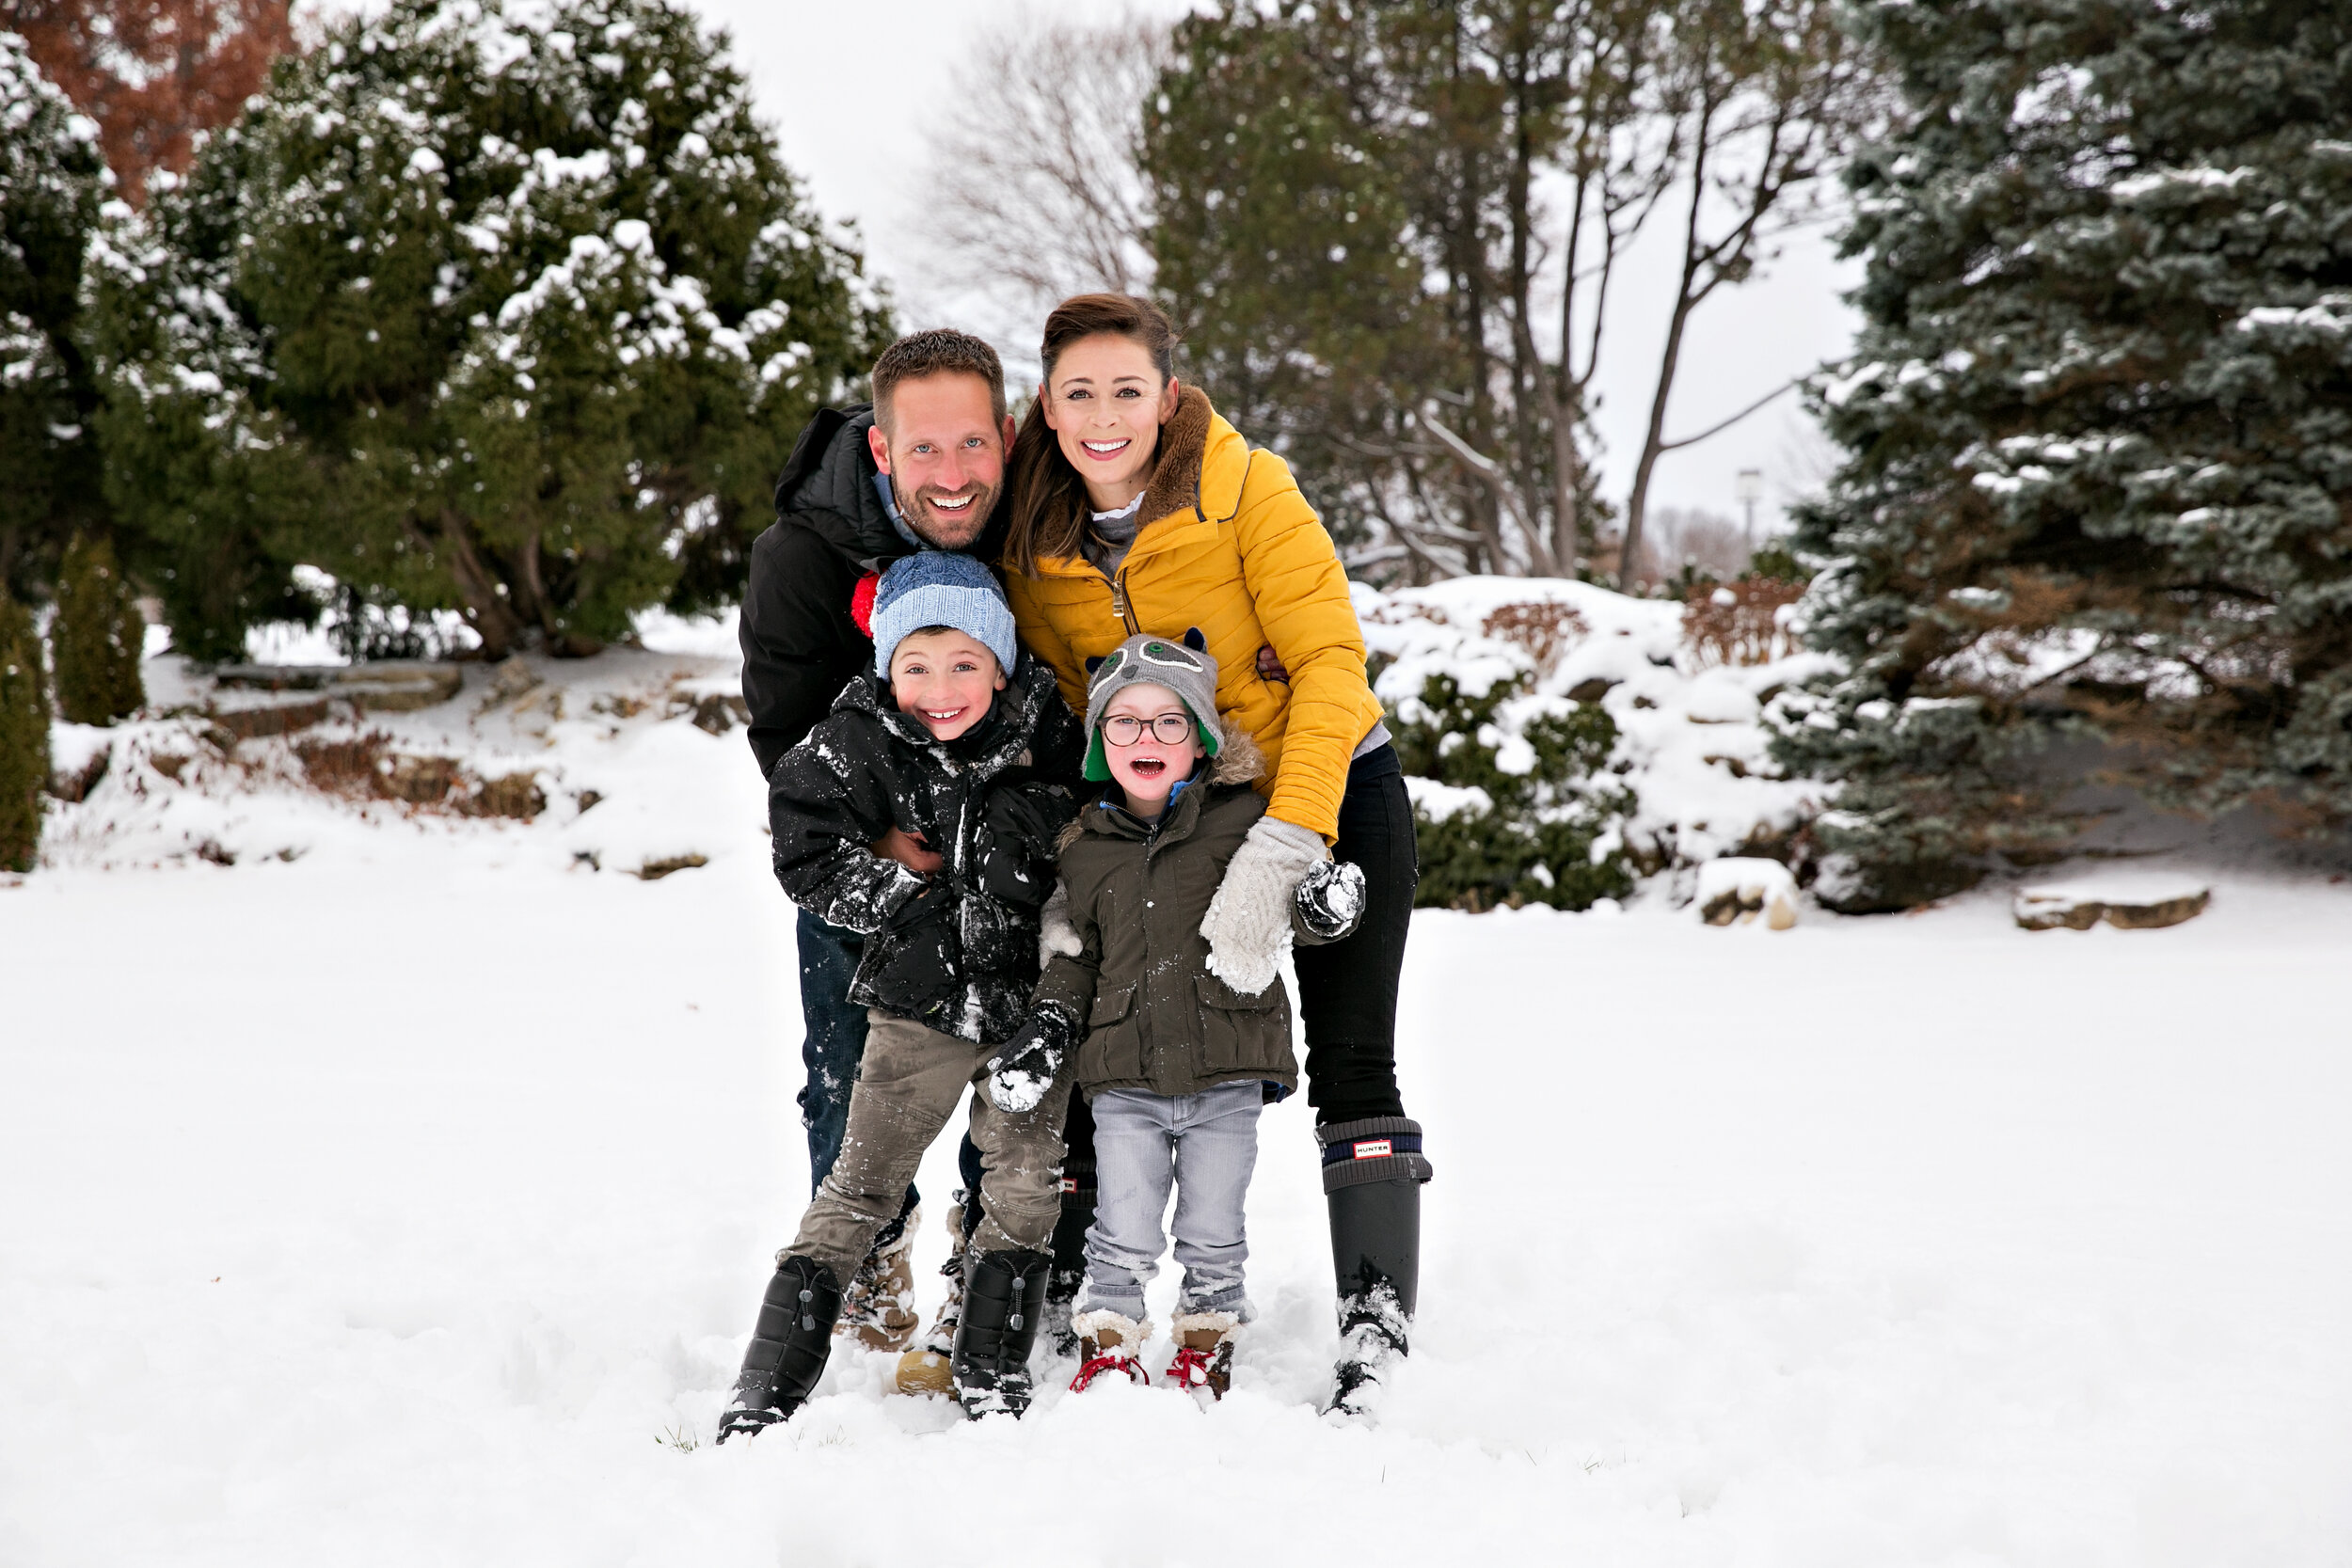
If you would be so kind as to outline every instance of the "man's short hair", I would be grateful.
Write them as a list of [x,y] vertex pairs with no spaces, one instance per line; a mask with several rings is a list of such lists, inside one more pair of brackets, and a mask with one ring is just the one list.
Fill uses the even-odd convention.
[[877,421],[888,436],[893,420],[892,400],[896,388],[903,381],[949,372],[970,374],[981,379],[990,389],[993,416],[1000,426],[1008,412],[1003,367],[995,351],[983,340],[957,330],[941,328],[914,333],[891,344],[878,359],[871,373],[872,399]]

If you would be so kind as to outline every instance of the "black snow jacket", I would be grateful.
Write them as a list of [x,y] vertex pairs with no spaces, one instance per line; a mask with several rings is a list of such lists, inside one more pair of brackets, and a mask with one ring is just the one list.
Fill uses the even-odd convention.
[[[1073,798],[1059,781],[1077,776],[1083,749],[1081,726],[1060,698],[1052,669],[1025,652],[982,722],[952,742],[937,743],[922,721],[898,711],[887,681],[867,669],[853,676],[805,738],[784,754],[769,777],[774,869],[786,891],[803,909],[866,939],[849,999],[977,1042],[998,1043],[1020,1027],[1038,974],[1039,911],[1053,888],[1057,836],[1075,812]],[[921,837],[946,863],[928,879],[870,852],[869,846],[892,827]]]
[[[764,778],[826,713],[846,682],[873,660],[873,646],[850,615],[852,591],[863,575],[880,571],[914,548],[893,525],[874,483],[878,471],[866,439],[873,421],[870,404],[820,410],[800,436],[775,486],[778,520],[754,541],[739,624],[750,743]],[[995,559],[1004,520],[1002,504],[971,552],[989,562]]]

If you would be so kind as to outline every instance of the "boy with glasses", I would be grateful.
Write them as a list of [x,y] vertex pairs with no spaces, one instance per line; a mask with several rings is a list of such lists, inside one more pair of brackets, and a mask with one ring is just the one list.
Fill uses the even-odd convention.
[[[1086,1242],[1087,1275],[1072,1322],[1084,1354],[1073,1390],[1109,1370],[1145,1380],[1135,1354],[1151,1337],[1142,1300],[1165,1244],[1160,1221],[1175,1186],[1174,1254],[1184,1275],[1168,1379],[1221,1397],[1230,1385],[1233,1335],[1252,1316],[1244,1283],[1244,1208],[1262,1103],[1287,1095],[1297,1085],[1288,999],[1279,982],[1250,994],[1213,974],[1203,927],[1230,864],[1266,802],[1249,784],[1264,765],[1249,737],[1216,720],[1216,666],[1195,631],[1180,643],[1145,633],[1131,638],[1093,667],[1089,683],[1085,778],[1107,785],[1065,833],[1060,867],[1081,951],[1054,958],[1038,989],[1027,1021],[993,1063],[984,1087],[993,1105],[1011,1115],[1038,1102],[1058,1083],[1073,1083],[1094,1111],[1099,1204]],[[1323,860],[1299,885],[1280,925],[1245,937],[1269,970],[1292,938],[1312,943],[1346,937],[1362,912],[1363,878],[1357,867]]]

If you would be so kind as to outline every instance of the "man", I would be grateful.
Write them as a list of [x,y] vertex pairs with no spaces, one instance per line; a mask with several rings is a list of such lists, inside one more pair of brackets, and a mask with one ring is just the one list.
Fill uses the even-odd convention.
[[[1003,527],[996,514],[1013,434],[999,359],[987,343],[961,332],[931,329],[901,340],[886,350],[872,370],[872,404],[819,411],[798,441],[776,485],[778,520],[755,542],[740,623],[750,742],[763,775],[823,717],[850,676],[873,658],[873,645],[851,614],[859,580],[918,548],[967,551],[993,562]],[[866,1044],[866,1013],[847,1001],[861,940],[802,911],[797,925],[807,1083],[799,1097],[809,1143],[812,1194],[834,1163],[846,1127],[850,1094]],[[882,1231],[846,1293],[839,1325],[872,1348],[905,1350],[915,1329],[908,1259],[917,1193],[910,1185],[898,1221]],[[1082,1238],[1092,1194],[1089,1177],[1074,1191],[1079,1159],[1065,1173],[1065,1223],[1056,1235],[1057,1275]],[[874,849],[923,873],[939,864],[929,849],[894,830]],[[962,1151],[966,1188],[977,1188],[977,1157],[967,1138]],[[1090,1130],[1079,1128],[1072,1139],[1090,1161]]]

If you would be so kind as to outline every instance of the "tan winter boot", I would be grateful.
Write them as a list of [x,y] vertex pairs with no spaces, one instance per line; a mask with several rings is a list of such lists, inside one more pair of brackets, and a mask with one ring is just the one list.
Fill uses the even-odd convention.
[[1077,1338],[1081,1367],[1069,1386],[1073,1392],[1084,1391],[1103,1371],[1122,1371],[1134,1382],[1149,1385],[1149,1375],[1134,1357],[1153,1334],[1150,1320],[1138,1323],[1107,1308],[1074,1313],[1069,1322]]
[[910,1261],[914,1237],[920,1219],[920,1208],[909,1214],[897,1241],[868,1256],[844,1291],[842,1311],[834,1329],[835,1335],[850,1335],[866,1349],[889,1352],[904,1351],[912,1342],[919,1324]]
[[1164,1375],[1186,1389],[1207,1388],[1218,1401],[1230,1390],[1233,1344],[1241,1324],[1233,1312],[1179,1313],[1172,1322],[1171,1332],[1178,1349]]
[[946,1216],[952,1242],[951,1250],[941,1270],[947,1291],[932,1325],[918,1343],[900,1355],[895,1374],[895,1389],[901,1394],[948,1396],[954,1393],[950,1356],[961,1318],[964,1280],[963,1266],[966,1243],[962,1227],[962,1206],[950,1207]]

